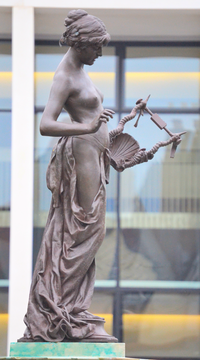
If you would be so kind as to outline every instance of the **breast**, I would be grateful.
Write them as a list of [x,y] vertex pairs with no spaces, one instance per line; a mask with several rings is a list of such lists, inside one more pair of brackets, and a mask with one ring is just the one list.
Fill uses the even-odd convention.
[[75,108],[82,109],[97,109],[102,103],[102,99],[100,95],[96,90],[94,87],[94,91],[90,91],[92,90],[85,88],[83,89],[79,89],[69,97],[65,105],[66,110],[69,106],[70,108],[70,110]]
[[101,103],[101,98],[99,94],[96,91],[92,92],[86,89],[80,92],[79,97],[77,100],[80,107],[88,108],[92,109],[96,109]]

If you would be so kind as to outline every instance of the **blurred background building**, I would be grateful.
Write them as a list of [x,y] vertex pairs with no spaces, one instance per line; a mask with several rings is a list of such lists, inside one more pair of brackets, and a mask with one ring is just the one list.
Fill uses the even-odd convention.
[[[126,355],[137,357],[200,358],[200,189],[199,185],[200,163],[200,2],[194,0],[170,1],[107,1],[73,0],[74,8],[82,8],[103,20],[112,38],[111,42],[103,51],[103,57],[86,69],[93,81],[104,95],[104,106],[115,110],[114,120],[110,120],[109,129],[115,128],[120,118],[129,112],[137,100],[151,95],[148,105],[151,110],[158,113],[173,132],[187,130],[174,158],[170,160],[170,148],[160,150],[152,161],[127,170],[119,174],[111,169],[110,183],[107,188],[107,232],[105,240],[97,256],[97,271],[95,289],[91,312],[103,315],[106,320],[106,330],[126,343]],[[46,186],[45,175],[52,148],[57,139],[39,135],[39,124],[43,109],[47,101],[54,72],[67,48],[58,46],[59,39],[64,30],[64,18],[71,9],[71,2],[62,0],[0,0],[0,245],[0,356],[6,355],[6,344],[22,336],[24,328],[22,320],[26,309],[32,270],[41,241],[50,203],[51,195]],[[167,134],[156,127],[146,114],[140,121],[137,129],[133,127],[134,122],[128,123],[125,129],[144,147],[149,149],[158,141],[167,139]],[[69,121],[67,113],[63,111],[58,121]]]

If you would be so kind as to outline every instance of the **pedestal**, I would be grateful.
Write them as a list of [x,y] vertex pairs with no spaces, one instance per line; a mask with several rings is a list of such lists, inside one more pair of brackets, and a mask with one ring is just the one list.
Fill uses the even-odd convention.
[[125,358],[125,343],[85,343],[75,342],[71,343],[66,342],[54,343],[46,342],[42,343],[36,342],[31,343],[11,343],[10,348],[10,357],[14,357],[39,358],[59,357],[66,358],[86,358],[90,357],[95,358]]
[[24,360],[40,360],[44,359],[57,360],[73,359],[80,360],[135,360],[132,358],[125,358],[125,343],[83,343],[79,342],[67,343],[68,342],[54,343],[45,342],[43,343],[36,342],[26,343],[19,343],[11,343],[10,348],[10,356],[6,358],[1,358],[1,360],[18,360],[20,357]]

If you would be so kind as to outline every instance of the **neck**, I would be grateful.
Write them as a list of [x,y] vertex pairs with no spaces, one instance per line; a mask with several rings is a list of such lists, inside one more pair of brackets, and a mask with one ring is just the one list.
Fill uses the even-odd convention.
[[71,67],[79,69],[83,68],[84,64],[80,61],[77,50],[75,49],[76,48],[70,47],[66,55],[67,60],[69,61]]

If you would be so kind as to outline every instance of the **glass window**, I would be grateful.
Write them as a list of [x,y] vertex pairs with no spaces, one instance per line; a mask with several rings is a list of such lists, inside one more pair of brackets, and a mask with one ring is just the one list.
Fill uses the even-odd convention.
[[[184,286],[183,281],[187,282],[191,282],[191,287],[196,285],[192,282],[199,282],[200,280],[198,259],[200,255],[199,250],[199,245],[200,229],[171,229],[154,228],[150,229],[140,228],[124,228],[121,235],[120,258],[121,281],[122,287],[124,284],[124,280],[132,280],[127,284],[131,287],[138,286],[133,280],[169,281],[177,281],[174,287]],[[165,285],[170,287],[170,283]]]
[[[155,280],[200,281],[198,269],[198,263],[197,259],[200,255],[198,242],[199,234],[199,208],[200,196],[198,180],[200,174],[199,157],[200,144],[199,140],[199,126],[200,120],[199,115],[189,114],[161,114],[162,119],[168,124],[167,128],[174,133],[187,130],[187,132],[178,148],[174,159],[170,159],[170,150],[171,146],[160,149],[152,161],[138,165],[121,173],[121,225],[122,229],[121,240],[121,261],[120,265],[121,275],[121,280]],[[133,121],[126,124],[125,130],[135,138],[141,145],[149,150],[158,141],[168,140],[169,136],[164,130],[160,131],[146,114],[141,120],[137,128],[133,128]]]
[[8,286],[4,287],[0,287],[0,352],[1,356],[6,356],[7,342],[7,337],[8,319]]
[[11,58],[11,47],[9,43],[5,43],[1,42],[0,45],[0,109],[3,110],[10,110],[11,108],[11,90],[12,72],[11,67],[12,69]]
[[36,46],[35,61],[35,107],[44,107],[47,103],[53,78],[55,71],[63,57],[65,53],[66,49],[65,47],[59,47],[59,45],[55,47],[53,46],[40,47],[42,46]]
[[11,160],[11,82],[12,78],[11,59],[11,46],[9,42],[8,43],[0,42],[0,189],[1,187],[0,198],[0,253],[0,356],[6,355],[7,341],[8,306],[9,264],[9,249],[10,217],[10,182]]
[[193,294],[162,294],[154,292],[141,293],[135,294],[128,294],[123,297],[123,329],[124,341],[126,344],[126,356],[142,357],[155,358],[153,357],[172,358],[179,357],[192,359],[200,356],[199,346],[200,330],[199,301],[199,295]]
[[[1,224],[0,231],[0,249],[1,247],[0,256],[0,287],[1,285],[1,280],[8,280],[9,276],[9,233],[10,233],[8,224],[4,224],[8,226],[3,227]],[[7,219],[4,219],[4,223],[5,223]],[[1,215],[3,221],[3,214],[2,216]],[[1,307],[1,303],[0,305]]]
[[168,47],[136,47],[138,48],[128,47],[127,50],[127,57],[125,63],[126,74],[125,75],[125,95],[126,93],[125,107],[132,107],[138,98],[144,98],[151,94],[152,94],[152,99],[151,103],[153,108],[184,109],[199,109],[199,82],[200,50],[192,48]]
[[[167,124],[167,128],[173,133],[187,131],[177,149],[174,160],[170,158],[170,152],[171,146],[159,149],[153,160],[126,170],[120,176],[120,233],[119,244],[120,288],[123,295],[123,340],[126,344],[126,355],[140,357],[180,357],[191,358],[200,355],[199,342],[200,335],[199,318],[199,298],[198,291],[200,282],[199,261],[200,254],[199,243],[199,207],[200,197],[198,179],[200,174],[199,159],[200,144],[199,139],[199,66],[200,52],[199,48],[175,47],[128,47],[126,52],[125,69],[125,90],[124,109],[134,107],[137,99],[151,95],[147,106],[159,115]],[[149,115],[145,114],[140,120],[137,128],[133,128],[136,118],[125,125],[125,131],[133,136],[139,143],[141,148],[151,149],[156,142],[166,140],[170,137],[164,130],[160,131],[151,120]]]
[[105,318],[105,323],[104,327],[106,331],[108,334],[112,334],[113,316],[113,297],[111,294],[107,294],[102,292],[99,292],[95,291],[93,296],[92,303],[89,309],[90,312],[98,316]]
[[[199,136],[199,129],[200,119],[199,115],[191,114],[159,114],[162,119],[167,123],[167,127],[171,132],[175,133],[183,131],[188,131],[183,135],[181,144],[178,147],[174,159],[170,158],[171,145],[166,147],[160,148],[155,155],[153,160],[136,166],[125,171],[121,177],[121,201],[122,221],[130,212],[157,213],[182,213],[182,219],[184,213],[188,213],[187,218],[195,224],[198,219],[200,191],[198,184],[198,179],[200,170],[199,163],[199,153],[200,149]],[[163,130],[162,131],[150,120],[150,116],[145,115],[141,119],[137,128],[133,128],[134,120],[128,122],[125,126],[125,131],[135,138],[139,143],[141,148],[145,148],[149,151],[158,141],[164,141],[169,139],[169,135]],[[160,214],[163,218],[167,219],[168,214]],[[180,226],[180,215],[176,222]],[[134,218],[131,226],[136,227],[133,224]],[[157,226],[152,223],[152,227]],[[172,224],[168,226],[178,226]],[[189,215],[192,211],[193,216]],[[173,223],[176,221],[174,217]],[[154,218],[157,218],[155,213]]]

